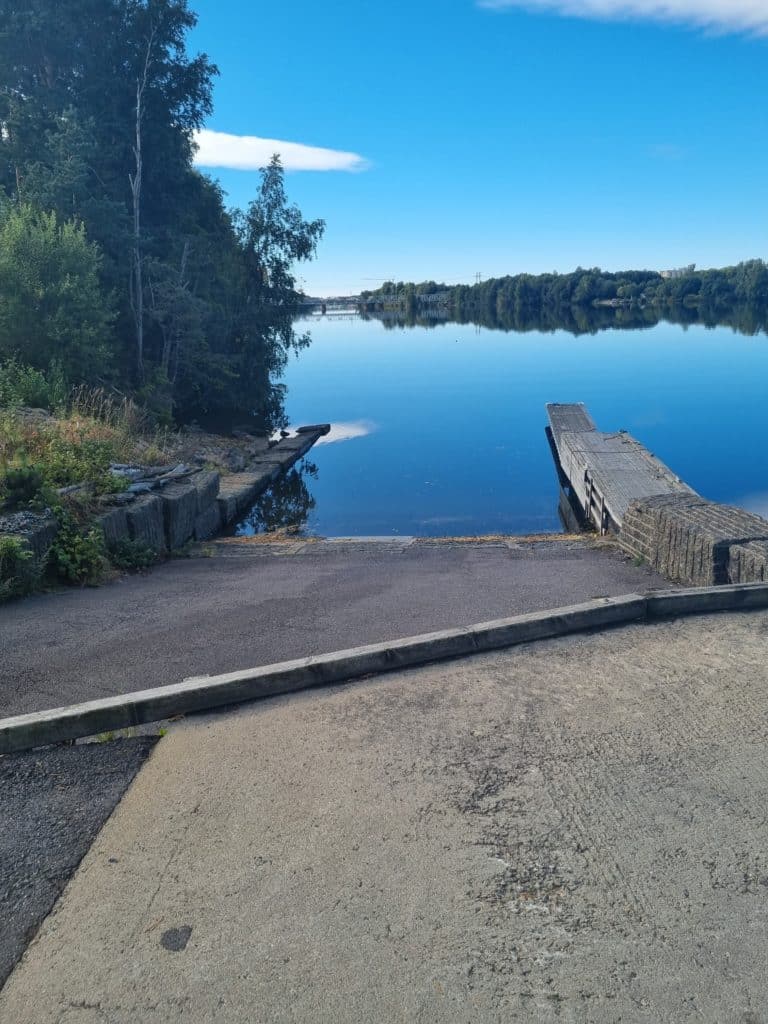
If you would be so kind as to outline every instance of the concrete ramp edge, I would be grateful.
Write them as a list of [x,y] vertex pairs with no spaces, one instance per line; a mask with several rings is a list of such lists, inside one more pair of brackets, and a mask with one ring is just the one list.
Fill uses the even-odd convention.
[[597,599],[580,604],[547,611],[535,612],[461,628],[448,630],[214,676],[190,678],[179,683],[0,720],[0,755],[138,726],[189,713],[209,710],[435,662],[575,633],[608,628],[627,623],[687,615],[768,608],[768,584],[737,585],[666,591]]

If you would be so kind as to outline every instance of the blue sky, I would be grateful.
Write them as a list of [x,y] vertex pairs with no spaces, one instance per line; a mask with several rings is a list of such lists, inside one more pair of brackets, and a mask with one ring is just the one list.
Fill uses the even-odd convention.
[[267,3],[242,0],[189,0],[200,17],[189,48],[205,50],[220,68],[209,132],[202,140],[200,160],[226,190],[232,205],[246,205],[258,186],[258,172],[234,167],[258,165],[272,140],[325,150],[282,147],[287,166],[331,168],[289,171],[287,191],[307,217],[323,217],[328,225],[315,262],[298,267],[298,276],[311,294],[355,293],[384,279],[464,281],[516,272],[568,271],[579,265],[610,269],[724,265],[768,254],[768,0],[449,0],[393,0],[387,5],[301,0]]

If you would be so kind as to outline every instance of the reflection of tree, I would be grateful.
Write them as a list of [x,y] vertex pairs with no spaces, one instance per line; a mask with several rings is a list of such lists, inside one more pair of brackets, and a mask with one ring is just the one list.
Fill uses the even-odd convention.
[[239,528],[240,534],[265,533],[280,531],[300,532],[306,524],[308,516],[315,507],[316,503],[309,490],[305,478],[317,479],[318,469],[312,462],[303,461],[299,466],[292,469],[277,479],[269,490],[261,496]]
[[700,324],[708,327],[729,326],[739,333],[750,335],[768,331],[768,313],[746,305],[712,306],[702,302],[697,307],[681,305],[665,307],[632,305],[615,307],[565,305],[533,310],[524,308],[502,311],[467,305],[448,317],[437,310],[428,315],[409,315],[405,309],[397,310],[368,311],[363,318],[380,320],[386,329],[400,329],[413,326],[434,327],[448,323],[473,324],[492,330],[523,333],[528,332],[552,333],[556,331],[566,331],[576,336],[614,329],[647,329],[664,322],[686,326]]

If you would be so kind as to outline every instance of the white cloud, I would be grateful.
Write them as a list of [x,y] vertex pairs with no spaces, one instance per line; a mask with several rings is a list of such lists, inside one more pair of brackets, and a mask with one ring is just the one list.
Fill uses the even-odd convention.
[[572,17],[607,20],[630,20],[637,19],[688,24],[719,31],[743,31],[768,35],[768,3],[764,0],[478,0],[480,7],[499,9],[514,7],[537,11],[553,12]]
[[253,136],[240,136],[204,129],[195,134],[195,141],[198,147],[194,162],[199,167],[245,170],[257,170],[267,165],[275,153],[279,154],[284,168],[290,171],[343,171],[352,172],[364,170],[368,167],[368,162],[358,154],[354,153]]

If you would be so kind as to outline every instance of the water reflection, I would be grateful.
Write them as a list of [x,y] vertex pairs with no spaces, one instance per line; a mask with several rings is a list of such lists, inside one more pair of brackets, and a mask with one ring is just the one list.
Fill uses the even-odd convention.
[[681,304],[661,310],[654,306],[587,306],[565,305],[533,310],[524,308],[501,311],[474,306],[450,311],[443,308],[427,309],[409,309],[405,307],[386,309],[364,308],[360,315],[362,319],[379,321],[385,329],[392,330],[413,327],[435,328],[449,324],[473,324],[491,330],[520,333],[565,331],[577,336],[608,330],[633,330],[652,329],[662,322],[686,327],[700,325],[709,328],[725,326],[749,337],[768,330],[768,310],[751,306],[718,307],[709,305],[687,306]]
[[367,436],[376,429],[376,425],[370,421],[362,420],[357,421],[332,423],[329,433],[319,439],[315,445],[321,445],[347,441]]
[[608,330],[577,338],[566,332],[521,335],[456,324],[435,331],[419,327],[390,332],[376,319],[315,324],[312,346],[286,368],[286,412],[289,423],[375,424],[376,430],[353,441],[317,446],[310,457],[321,468],[318,480],[304,478],[316,502],[302,528],[322,536],[385,535],[527,534],[558,530],[558,482],[543,432],[548,401],[584,401],[603,430],[627,429],[704,497],[728,503],[741,494],[759,506],[767,469],[758,440],[768,435],[765,382],[768,378],[768,347],[762,334],[752,339],[722,328],[656,326],[637,331]]
[[309,489],[307,481],[318,479],[318,468],[311,462],[304,460],[275,481],[270,490],[261,496],[245,518],[236,528],[236,536],[252,536],[257,534],[274,533],[300,534],[305,528],[308,518],[316,506],[316,502]]

